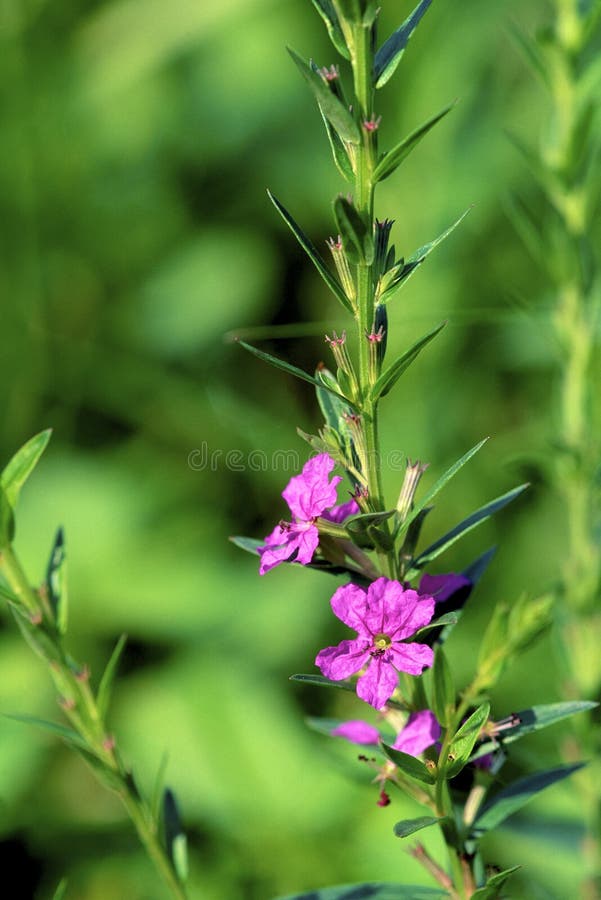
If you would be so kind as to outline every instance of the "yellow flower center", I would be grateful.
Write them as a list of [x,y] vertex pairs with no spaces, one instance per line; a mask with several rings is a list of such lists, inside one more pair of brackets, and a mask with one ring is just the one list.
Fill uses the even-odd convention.
[[379,633],[374,636],[374,650],[382,652],[390,646],[392,642],[390,637],[383,633]]

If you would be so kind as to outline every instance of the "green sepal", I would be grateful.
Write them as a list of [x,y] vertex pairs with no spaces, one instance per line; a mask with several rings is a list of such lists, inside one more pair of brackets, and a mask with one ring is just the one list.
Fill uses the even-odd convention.
[[447,779],[457,775],[468,762],[475,744],[478,739],[482,729],[489,717],[490,711],[490,704],[485,702],[477,708],[461,726],[452,739],[449,745],[447,759],[442,761]]
[[501,790],[485,804],[472,826],[472,835],[478,836],[497,827],[526,804],[541,791],[566,778],[584,767],[586,763],[576,763],[568,765],[564,765],[527,776],[516,781]]
[[379,298],[379,302],[386,303],[402,284],[406,283],[416,270],[425,260],[430,253],[454,231],[471,209],[468,209],[448,228],[440,235],[432,241],[424,245],[417,250],[407,259],[401,262],[392,270],[386,273],[385,286]]
[[114,648],[108,661],[100,682],[97,695],[97,706],[100,718],[104,720],[109,708],[113,683],[115,678],[120,660],[127,641],[127,634],[122,634],[119,638]]
[[70,746],[79,750],[83,749],[89,751],[88,745],[80,735],[75,731],[67,726],[33,716],[16,714],[5,714],[6,718],[19,722],[32,725],[42,729],[61,739]]
[[64,530],[59,526],[48,562],[45,580],[48,592],[48,597],[53,611],[56,624],[60,634],[65,634],[67,629],[68,610],[67,562]]
[[288,47],[288,52],[309,85],[319,105],[320,109],[342,140],[355,144],[360,143],[361,137],[357,124],[349,111],[331,90],[320,75],[301,57],[293,50]]
[[492,876],[487,882],[485,886],[475,891],[471,896],[471,900],[496,900],[500,896],[499,892],[511,875],[521,867],[515,866],[511,868],[498,873]]
[[285,208],[273,194],[268,190],[268,195],[271,201],[298,241],[307,254],[324,281],[335,296],[348,312],[354,315],[354,310],[341,285],[328,268],[323,258],[308,237]]
[[441,817],[423,816],[414,819],[402,820],[396,823],[393,828],[395,836],[402,838],[406,837],[418,831],[436,824],[439,824],[444,821],[446,817]]
[[414,361],[418,356],[423,348],[446,326],[446,320],[420,339],[409,349],[381,374],[375,383],[371,391],[370,396],[374,402],[387,395],[401,376]]
[[263,361],[287,373],[318,387],[323,387],[327,390],[332,392],[335,396],[346,402],[355,409],[354,404],[334,389],[327,386],[312,376],[295,366],[285,361],[259,350],[243,341],[238,339],[236,343]]
[[441,646],[436,647],[431,679],[431,708],[440,724],[447,729],[450,725],[455,709],[455,701],[456,697],[453,676],[445,654]]
[[407,18],[379,49],[376,54],[374,64],[374,70],[375,88],[382,88],[392,76],[402,57],[409,41],[423,16],[433,0],[422,0]]
[[1,483],[0,484],[0,548],[10,546],[14,538],[15,532],[15,527],[14,512],[7,495]]
[[340,24],[335,8],[330,0],[312,0],[313,4],[324,21],[326,25],[330,39],[335,48],[344,58],[349,59],[350,55]]
[[343,196],[338,196],[334,202],[334,214],[338,231],[342,237],[344,251],[350,263],[370,265],[373,261],[375,248],[373,234],[370,222],[360,214],[352,203]]
[[411,755],[390,746],[382,742],[381,747],[385,755],[406,775],[419,781],[430,785],[436,783],[436,778],[422,761]]
[[[399,528],[398,533],[406,531],[410,525],[418,516],[431,502],[440,491],[481,448],[487,442],[488,438],[485,438],[472,448],[450,467],[436,482],[433,486],[414,507],[406,519]],[[413,565],[417,565],[417,560]]]
[[413,131],[393,148],[380,158],[373,173],[374,182],[381,182],[394,172],[431,129],[456,105],[456,100]]
[[427,548],[415,559],[413,564],[416,568],[420,568],[440,555],[462,536],[476,527],[509,504],[527,489],[528,484],[523,484],[490,502],[466,518]]
[[371,882],[360,884],[350,884],[318,889],[307,892],[277,898],[277,900],[436,900],[436,898],[449,898],[448,892],[439,889],[419,886]]
[[0,477],[0,481],[10,505],[14,509],[17,503],[20,492],[25,482],[35,467],[46,447],[52,434],[52,429],[46,429],[33,437],[23,445],[11,459],[4,469]]
[[165,845],[169,859],[180,882],[185,884],[188,874],[187,845],[186,835],[183,830],[175,794],[171,789],[166,788],[163,794],[163,824]]

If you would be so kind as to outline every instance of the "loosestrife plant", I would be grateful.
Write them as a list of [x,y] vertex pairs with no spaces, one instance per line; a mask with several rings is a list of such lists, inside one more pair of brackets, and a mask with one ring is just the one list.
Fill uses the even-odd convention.
[[[536,149],[514,137],[513,141],[530,169],[536,187],[533,196],[516,198],[509,206],[510,217],[544,278],[545,293],[552,295],[549,323],[557,349],[558,389],[555,393],[553,432],[545,468],[553,473],[552,482],[565,508],[565,543],[555,608],[560,646],[559,669],[564,695],[598,698],[601,682],[599,601],[601,596],[601,496],[599,488],[600,431],[595,351],[598,341],[601,292],[598,251],[599,127],[595,116],[599,87],[599,40],[601,36],[601,3],[555,0],[553,22],[532,37],[516,30],[518,42],[543,85],[548,113]],[[601,790],[597,760],[578,781],[587,828],[585,876],[589,883],[586,896],[598,896],[601,882]],[[580,753],[598,754],[600,734],[590,715],[576,719],[574,736]],[[532,214],[532,199],[543,207],[543,216]],[[575,756],[572,745],[566,755]]]
[[425,548],[420,545],[420,530],[436,496],[483,445],[481,441],[446,471],[425,494],[417,491],[426,466],[408,461],[395,506],[388,504],[383,493],[378,422],[380,402],[443,326],[433,329],[397,359],[387,361],[388,304],[435,247],[461,221],[406,258],[390,242],[393,221],[375,218],[374,197],[377,184],[392,175],[417,144],[452,109],[449,105],[386,152],[380,149],[377,93],[389,81],[432,0],[423,0],[382,45],[377,38],[379,3],[374,0],[313,0],[341,61],[323,66],[288,51],[316,99],[336,165],[347,186],[334,202],[335,235],[328,240],[334,271],[278,198],[272,202],[347,315],[354,342],[344,332],[326,336],[335,363],[332,371],[321,365],[313,375],[240,341],[245,349],[278,368],[314,385],[325,422],[318,436],[300,432],[314,454],[281,493],[289,510],[263,541],[234,537],[239,546],[258,555],[261,576],[281,564],[304,565],[345,579],[331,597],[331,610],[340,622],[340,643],[319,650],[314,661],[318,672],[293,676],[293,680],[357,692],[358,716],[350,721],[310,720],[315,729],[361,746],[360,761],[374,769],[379,805],[388,805],[392,790],[399,789],[424,807],[422,816],[396,823],[395,836],[404,839],[425,828],[440,828],[449,859],[434,859],[419,841],[409,850],[438,884],[438,888],[373,883],[312,891],[311,898],[418,898],[425,895],[464,898],[497,898],[517,865],[502,872],[487,867],[480,851],[480,840],[543,789],[569,776],[582,765],[578,762],[535,773],[509,784],[503,770],[506,745],[594,705],[574,700],[528,708],[516,713],[492,711],[487,696],[509,663],[548,625],[552,597],[522,598],[495,608],[477,653],[472,681],[458,694],[443,644],[461,617],[463,606],[494,554],[488,550],[461,573],[432,574],[428,568],[452,544],[520,495],[524,484],[485,504]]

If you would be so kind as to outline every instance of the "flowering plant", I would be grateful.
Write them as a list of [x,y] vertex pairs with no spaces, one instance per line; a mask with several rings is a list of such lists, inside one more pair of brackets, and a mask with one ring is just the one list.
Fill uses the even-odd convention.
[[[379,9],[376,0],[313,0],[342,63],[322,67],[288,51],[315,97],[337,169],[352,191],[334,199],[335,236],[328,240],[335,274],[288,210],[270,193],[271,200],[326,284],[353,321],[354,341],[344,332],[325,337],[333,356],[335,372],[320,364],[313,375],[240,340],[242,346],[263,361],[314,385],[325,423],[317,435],[299,432],[315,453],[281,493],[290,510],[290,521],[281,521],[263,541],[237,536],[233,542],[260,557],[260,575],[283,563],[305,565],[347,579],[331,596],[332,613],[355,635],[318,651],[314,661],[321,674],[292,675],[294,681],[355,691],[359,700],[378,711],[377,725],[359,718],[348,721],[310,719],[311,727],[370,749],[358,758],[375,769],[381,807],[391,802],[387,786],[397,787],[427,809],[428,814],[397,822],[393,832],[402,839],[431,826],[439,827],[448,851],[448,866],[434,858],[420,842],[410,851],[438,883],[438,890],[400,884],[369,884],[319,890],[295,898],[416,898],[424,896],[496,898],[518,865],[500,872],[486,866],[479,840],[543,789],[573,774],[582,764],[561,765],[509,783],[500,780],[507,744],[594,705],[576,701],[535,706],[501,719],[492,716],[488,695],[506,666],[548,626],[552,597],[523,598],[496,608],[484,633],[471,683],[458,694],[443,644],[461,619],[462,608],[492,559],[493,547],[458,574],[426,571],[452,544],[518,497],[527,485],[521,485],[488,502],[424,548],[420,547],[422,526],[439,492],[485,444],[481,441],[456,462],[420,497],[417,489],[427,466],[410,460],[394,507],[384,497],[378,423],[380,402],[445,324],[437,326],[388,364],[388,303],[439,243],[452,233],[462,216],[437,238],[406,257],[390,243],[393,221],[374,218],[375,187],[394,172],[429,131],[453,108],[451,103],[387,151],[380,151],[376,95],[392,76],[432,0],[422,0],[396,31],[378,47],[377,28]],[[336,467],[347,476],[350,500],[339,505],[342,475],[331,475]]]

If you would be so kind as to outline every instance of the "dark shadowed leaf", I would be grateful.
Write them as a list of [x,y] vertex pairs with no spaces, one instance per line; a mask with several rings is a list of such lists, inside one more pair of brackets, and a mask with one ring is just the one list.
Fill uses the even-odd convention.
[[374,883],[354,884],[323,888],[279,898],[276,900],[432,900],[451,896],[447,892],[439,889],[418,886],[389,884],[373,882]]

